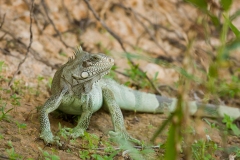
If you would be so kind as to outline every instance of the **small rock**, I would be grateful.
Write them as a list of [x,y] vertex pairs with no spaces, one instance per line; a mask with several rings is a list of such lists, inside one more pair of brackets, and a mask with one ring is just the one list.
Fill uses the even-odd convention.
[[178,81],[178,74],[174,69],[170,68],[165,68],[161,67],[158,65],[151,63],[147,64],[143,69],[143,71],[147,72],[147,76],[148,75],[150,79],[153,79],[158,71],[157,80],[159,80],[161,83],[166,84],[172,84],[177,81]]
[[17,142],[21,141],[21,139],[16,137],[12,137],[11,140],[13,142]]

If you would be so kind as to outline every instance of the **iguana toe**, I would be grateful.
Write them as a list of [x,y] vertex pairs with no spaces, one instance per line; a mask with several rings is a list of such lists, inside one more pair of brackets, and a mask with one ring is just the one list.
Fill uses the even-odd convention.
[[120,139],[120,141],[122,140],[126,140],[131,142],[135,144],[141,145],[142,143],[138,140],[132,137],[125,131],[126,132],[122,131],[124,132],[119,132],[109,131],[109,135],[110,135],[112,139],[118,142]]
[[72,137],[70,138],[76,138],[84,136],[84,130],[80,128],[74,128],[72,131],[70,136]]
[[43,139],[43,140],[46,145],[53,144],[57,144],[58,146],[62,146],[62,144],[60,142],[60,138],[56,136],[52,136],[54,135],[50,132],[43,132],[42,134],[41,132],[40,138]]
[[74,129],[70,128],[63,128],[62,130],[68,137],[76,139],[74,138],[76,138],[84,136],[84,130],[80,128],[72,128]]

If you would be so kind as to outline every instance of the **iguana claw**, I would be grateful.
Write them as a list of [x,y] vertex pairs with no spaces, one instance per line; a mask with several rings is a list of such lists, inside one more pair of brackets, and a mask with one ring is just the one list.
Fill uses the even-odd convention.
[[71,129],[73,128],[64,128],[60,130],[63,132],[64,132],[64,134],[71,138],[75,139],[76,138],[84,136],[84,130],[80,128],[78,128],[74,127],[76,128]]
[[50,132],[42,132],[40,136],[40,138],[44,140],[44,142],[46,145],[51,144],[57,144],[58,146],[62,146],[62,144],[60,142],[60,138],[57,136],[52,136],[54,135]]
[[116,140],[118,142],[120,140],[126,140],[131,142],[135,144],[141,145],[142,143],[138,140],[130,136],[126,131],[118,132],[113,131],[109,131],[109,135],[111,136],[111,139]]

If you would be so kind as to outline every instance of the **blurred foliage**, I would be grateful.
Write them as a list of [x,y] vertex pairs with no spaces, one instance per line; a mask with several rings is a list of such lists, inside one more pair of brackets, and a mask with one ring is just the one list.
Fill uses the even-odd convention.
[[[189,83],[185,83],[187,82],[194,83],[196,82],[206,87],[207,91],[211,94],[216,95],[222,97],[240,97],[240,78],[235,75],[239,74],[239,70],[234,70],[232,77],[230,80],[224,77],[220,77],[220,70],[233,66],[235,64],[231,60],[231,55],[234,50],[238,49],[240,45],[239,40],[240,32],[237,28],[231,21],[240,15],[239,10],[233,14],[234,15],[229,16],[229,11],[232,4],[232,0],[221,0],[220,3],[222,11],[220,11],[221,15],[216,16],[208,7],[211,2],[203,0],[202,1],[196,0],[184,0],[188,3],[190,3],[199,9],[204,14],[209,18],[216,28],[215,30],[219,32],[220,45],[216,47],[215,53],[211,53],[214,57],[213,61],[210,63],[208,72],[205,73],[207,77],[207,81],[198,78],[197,75],[189,73],[187,68],[177,68],[178,72],[182,75],[185,82],[181,84],[182,87],[188,88]],[[182,106],[184,103],[183,95],[187,93],[180,88],[177,106],[175,112],[160,126],[158,131],[154,134],[153,140],[162,132],[167,123],[171,121],[167,140],[165,146],[166,146],[166,150],[164,158],[167,160],[179,159],[180,153],[184,152],[184,156],[188,158],[190,157],[194,159],[215,159],[214,157],[215,151],[222,149],[217,146],[217,144],[211,141],[206,142],[202,140],[193,143],[191,151],[187,150],[185,152],[179,142],[186,137],[182,131],[186,125],[183,123],[187,115],[188,114],[182,112],[183,108]],[[239,135],[239,129],[233,124],[233,120],[226,116],[225,116],[222,122],[226,123],[226,128],[230,129],[237,135]],[[211,25],[206,17],[202,22],[203,27],[206,27],[206,24]],[[226,37],[232,32],[236,37],[230,39]],[[185,58],[189,58],[189,55],[185,55],[184,59]],[[207,34],[206,37],[210,37]],[[206,21],[207,23],[203,22]]]

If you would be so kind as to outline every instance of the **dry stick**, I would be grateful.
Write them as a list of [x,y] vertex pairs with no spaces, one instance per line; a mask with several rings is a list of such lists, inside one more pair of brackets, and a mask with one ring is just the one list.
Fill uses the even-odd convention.
[[105,23],[97,14],[93,8],[91,6],[88,0],[84,0],[88,7],[91,11],[96,19],[100,22],[105,29],[118,41],[125,53],[126,52],[127,52],[120,37],[109,28]]
[[[156,45],[167,55],[168,55],[167,51],[159,44],[157,40],[154,36],[150,31],[146,25],[138,18],[140,18],[146,21],[151,25],[154,27],[152,28],[161,28],[169,32],[171,32],[175,34],[180,40],[183,40],[184,39],[183,36],[182,36],[177,32],[175,30],[169,29],[163,26],[164,25],[156,24],[152,23],[150,20],[141,14],[132,9],[133,8],[127,7],[119,3],[113,3],[113,5],[115,5],[127,11],[125,12],[132,12],[134,14],[135,18],[140,25],[142,25],[145,30],[145,32],[147,32],[150,36]],[[178,40],[175,40],[177,44],[182,45]],[[138,40],[137,43],[135,44],[138,44]],[[141,37],[140,35],[139,39]],[[184,50],[183,48],[182,50]],[[185,49],[185,46],[184,47]]]
[[132,8],[124,6],[123,4],[118,3],[114,3],[112,4],[120,7],[126,10],[128,10],[132,12],[141,18],[146,21],[150,24],[155,28],[161,28],[169,32],[173,32],[175,35],[181,39],[183,39],[175,30],[171,29],[168,28],[163,26],[164,25],[159,24],[155,24],[152,22],[147,18],[141,14],[132,9]]
[[[104,150],[107,148],[105,147],[94,148],[82,147],[76,146],[68,144],[67,147],[74,149],[76,149],[80,150],[78,149],[83,150]],[[140,149],[146,149],[150,148],[154,149],[158,149],[161,147],[159,146],[151,146],[147,147],[139,146],[133,146],[133,148]],[[123,148],[115,147],[114,146],[114,150],[120,150]]]
[[1,29],[3,25],[5,20],[6,13],[4,13],[2,22],[1,22],[0,27]]
[[57,29],[53,21],[49,16],[47,7],[44,0],[41,1],[46,15],[48,19],[53,27],[55,31],[59,37],[61,42],[63,43],[65,47],[70,48],[74,50],[74,47],[70,46],[63,41],[60,31]]
[[2,53],[8,55],[6,54],[10,54],[10,52],[2,48],[0,48],[0,51],[2,51]]
[[[94,16],[101,24],[114,38],[118,41],[121,47],[124,51],[124,52],[128,53],[127,52],[123,44],[123,42],[120,37],[109,28],[105,23],[97,14],[90,4],[89,1],[90,0],[84,0],[90,10],[93,14]],[[149,77],[145,74],[144,74],[145,75],[144,77],[148,80],[151,85],[160,96],[161,94],[160,90],[156,87]],[[131,64],[132,65],[136,67],[136,63],[135,65],[134,63],[129,57],[128,55],[127,58],[128,60]],[[140,72],[145,73],[139,68],[138,67],[139,71],[142,71]]]
[[1,155],[0,154],[0,158],[3,159],[9,160],[11,159],[5,156]]
[[[41,55],[35,50],[31,48],[28,50],[31,52],[35,59],[39,61],[52,68],[56,68],[55,66],[51,64],[47,61],[43,59],[40,59],[42,58],[38,56]],[[15,41],[23,47],[27,49],[29,47],[19,39],[16,37],[15,36],[15,35],[8,31],[3,29],[0,29],[1,31],[13,38],[14,42]],[[4,52],[3,49],[2,51]]]
[[71,22],[72,24],[72,21],[69,14],[68,10],[64,2],[64,0],[61,0],[62,5],[64,10],[65,10],[66,16],[70,24]]
[[[141,22],[139,18],[138,19],[139,14],[130,8],[128,8],[120,4],[119,5],[117,4],[115,5],[119,6],[127,11],[131,11],[129,12],[133,13],[134,16],[137,21],[141,26],[142,24],[142,26],[145,30],[150,36],[151,38],[158,47],[167,55],[167,51],[159,44],[157,40],[148,28],[143,22]],[[152,23],[151,24],[149,19],[148,21],[151,25]]]
[[150,36],[153,40],[156,45],[167,55],[168,54],[166,50],[160,45],[155,37],[144,23],[142,23],[138,17],[135,13],[136,12],[131,12],[135,15],[134,16],[140,25],[142,25],[142,26],[145,30]]
[[33,35],[32,32],[32,19],[33,19],[32,17],[34,5],[34,0],[32,0],[30,12],[30,26],[29,31],[30,29],[30,41],[28,46],[27,49],[24,59],[20,61],[20,62],[17,69],[14,74],[8,85],[9,88],[11,86],[13,81],[14,81],[15,77],[19,71],[21,66],[25,61],[28,56],[30,48],[31,48]]

